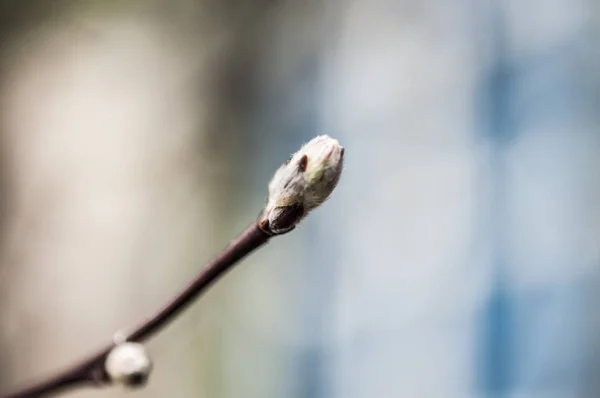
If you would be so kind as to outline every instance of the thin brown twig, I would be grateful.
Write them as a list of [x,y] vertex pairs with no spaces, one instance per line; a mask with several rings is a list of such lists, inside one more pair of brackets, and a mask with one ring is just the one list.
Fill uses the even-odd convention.
[[[233,241],[188,284],[184,289],[153,315],[142,322],[131,332],[126,335],[125,341],[140,342],[150,337],[163,327],[190,304],[236,263],[247,255],[267,242],[271,235],[259,227],[258,222],[254,222]],[[80,360],[70,367],[3,397],[4,398],[27,398],[44,397],[85,385],[98,386],[109,384],[110,380],[104,368],[105,358],[116,345],[111,343]]]
[[[132,332],[118,338],[122,341],[138,343],[152,336],[174,318],[236,263],[250,253],[267,242],[271,236],[284,234],[292,230],[308,213],[326,200],[337,185],[343,168],[344,148],[339,145],[338,141],[326,136],[318,136],[306,144],[278,169],[269,185],[269,197],[266,205],[256,222],[252,224],[233,241],[210,263],[178,294],[154,315],[140,323]],[[114,341],[81,360],[71,367],[38,382],[3,397],[4,398],[33,398],[50,395],[84,385],[93,385],[100,386],[110,384],[111,380],[104,366],[108,356],[118,343]]]

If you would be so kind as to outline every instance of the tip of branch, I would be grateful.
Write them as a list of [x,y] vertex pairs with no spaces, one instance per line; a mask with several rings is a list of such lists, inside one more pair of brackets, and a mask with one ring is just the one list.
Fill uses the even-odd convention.
[[298,151],[291,156],[276,172],[269,185],[269,196],[267,204],[259,220],[259,226],[266,232],[273,235],[282,234],[290,231],[312,210],[327,200],[339,182],[343,167],[344,155],[344,149],[338,141],[326,135],[316,137],[307,143]]

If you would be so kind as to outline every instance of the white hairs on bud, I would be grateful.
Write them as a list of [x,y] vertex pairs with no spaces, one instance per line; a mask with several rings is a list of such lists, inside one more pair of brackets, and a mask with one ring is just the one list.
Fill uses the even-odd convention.
[[108,355],[105,361],[105,369],[110,378],[113,383],[121,384],[127,387],[140,387],[145,385],[152,369],[152,363],[143,345],[139,343],[127,342],[122,342],[115,346]]
[[312,210],[327,200],[338,183],[343,168],[344,150],[338,141],[326,135],[322,135],[314,138],[303,146],[300,150],[292,155],[276,172],[269,185],[269,198],[259,223],[266,232],[273,234],[281,234],[291,230]]

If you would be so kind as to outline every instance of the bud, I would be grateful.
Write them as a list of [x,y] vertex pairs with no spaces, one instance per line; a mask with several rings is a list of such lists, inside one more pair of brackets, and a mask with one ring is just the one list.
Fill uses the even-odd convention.
[[128,342],[122,342],[115,346],[108,355],[105,361],[105,369],[110,378],[113,383],[120,383],[127,387],[141,387],[145,385],[147,381],[152,368],[152,363],[143,345],[138,343]]
[[334,138],[324,135],[315,138],[306,144],[278,169],[269,185],[269,196],[267,204],[259,220],[259,224],[264,231],[271,234],[282,234],[291,230],[312,210],[324,202],[330,195],[338,183],[343,167],[344,148]]

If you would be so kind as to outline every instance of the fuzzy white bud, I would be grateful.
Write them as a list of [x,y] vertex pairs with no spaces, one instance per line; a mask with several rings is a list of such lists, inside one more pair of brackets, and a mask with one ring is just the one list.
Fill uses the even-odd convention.
[[141,387],[145,385],[152,369],[152,363],[143,345],[138,343],[128,342],[122,342],[115,346],[108,355],[105,361],[105,369],[110,378],[113,383],[121,384],[127,387]]
[[281,234],[291,230],[312,210],[328,199],[339,181],[343,167],[344,149],[338,141],[328,136],[324,135],[315,138],[308,142],[297,152],[292,155],[276,172],[269,185],[269,196],[267,204],[259,220],[259,225],[267,232],[273,234]]

